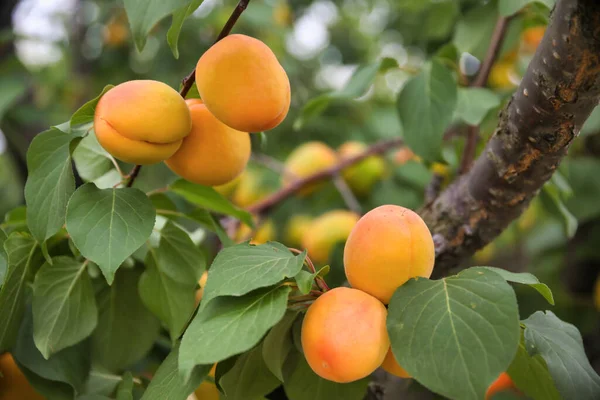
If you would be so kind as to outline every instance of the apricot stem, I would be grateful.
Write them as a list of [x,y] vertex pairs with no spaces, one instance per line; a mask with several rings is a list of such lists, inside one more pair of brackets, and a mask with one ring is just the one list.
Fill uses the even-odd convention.
[[127,176],[128,180],[126,186],[127,188],[132,187],[132,186],[140,171],[142,166],[140,165],[135,165],[131,171]]

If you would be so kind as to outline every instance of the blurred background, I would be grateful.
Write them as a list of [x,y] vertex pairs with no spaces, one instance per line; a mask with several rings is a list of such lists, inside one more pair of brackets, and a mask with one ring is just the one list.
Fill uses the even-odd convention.
[[[302,143],[321,140],[334,150],[351,140],[367,145],[403,135],[395,101],[404,84],[417,73],[427,59],[436,54],[458,77],[459,83],[466,84],[474,77],[484,56],[497,16],[495,1],[463,0],[345,0],[341,1],[305,0],[253,0],[232,31],[258,37],[271,47],[288,73],[292,89],[292,106],[286,121],[265,136],[253,135],[254,160],[236,184],[219,190],[240,206],[245,208],[277,190],[281,184],[281,163]],[[158,22],[141,53],[133,45],[126,15],[120,2],[105,0],[3,0],[0,4],[0,217],[6,214],[4,225],[22,221],[23,189],[27,176],[26,149],[37,133],[69,120],[72,113],[81,105],[99,94],[104,86],[134,79],[156,79],[178,88],[182,78],[190,72],[200,56],[212,43],[238,1],[232,0],[206,0],[184,24],[179,40],[179,60],[174,57],[165,39],[171,18]],[[600,112],[594,112],[548,190],[544,190],[520,219],[511,225],[499,238],[466,262],[470,265],[491,265],[517,271],[530,271],[553,289],[557,305],[551,309],[563,320],[576,324],[583,334],[587,352],[596,370],[600,370],[600,284],[598,280],[600,231]],[[381,204],[394,203],[418,210],[434,175],[442,187],[456,175],[465,141],[466,124],[457,118],[446,136],[442,160],[432,164],[424,163],[405,148],[391,150],[378,161],[376,178],[365,188],[353,189],[363,212]],[[531,5],[511,20],[503,48],[487,83],[499,100],[483,119],[478,150],[494,132],[498,112],[516,88],[544,32],[549,10],[541,5]],[[277,207],[254,235],[256,241],[279,240],[291,246],[302,246],[301,236],[309,221],[325,212],[347,207],[338,189],[331,182],[309,196],[291,198]],[[313,118],[305,118],[304,106],[319,94],[342,90],[358,68],[383,58],[393,58],[397,64],[380,72],[364,94],[357,98],[333,100],[327,109]],[[164,186],[176,177],[162,165],[143,168],[138,184],[144,191]],[[528,288],[517,287],[523,319],[535,310],[547,308],[542,297]],[[333,268],[331,279],[341,279],[341,248],[339,244],[328,258]],[[99,186],[108,178],[101,174],[93,177]]]

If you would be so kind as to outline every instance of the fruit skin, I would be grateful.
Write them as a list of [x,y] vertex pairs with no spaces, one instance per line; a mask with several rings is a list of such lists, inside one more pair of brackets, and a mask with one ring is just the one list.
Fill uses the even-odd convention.
[[495,63],[492,67],[488,81],[489,85],[495,88],[502,89],[511,89],[517,86],[518,79],[516,76],[516,72],[512,61],[502,61]]
[[301,337],[303,351],[308,363],[315,373],[325,379],[340,383],[351,382],[366,377],[382,364],[389,347],[389,339],[386,328],[387,310],[381,302],[366,293],[352,288],[338,287],[323,294],[309,307],[302,324]]
[[536,26],[528,28],[523,32],[522,37],[522,46],[523,50],[529,53],[534,53],[537,48],[541,42],[545,33],[546,26]]
[[232,196],[233,203],[243,208],[247,207],[256,203],[263,199],[269,194],[269,190],[264,186],[262,178],[258,171],[251,169],[246,169],[240,176],[240,180]]
[[289,220],[286,225],[285,232],[285,243],[289,246],[295,247],[296,246],[300,247],[302,244],[302,239],[304,234],[309,228],[313,220],[312,216],[304,215],[293,215]]
[[381,366],[385,371],[396,376],[403,378],[411,378],[410,374],[407,373],[398,363],[394,356],[390,347]]
[[488,388],[485,396],[485,400],[491,400],[494,395],[500,392],[508,390],[515,390],[516,386],[510,377],[506,372],[502,372],[499,376]]
[[[363,196],[368,194],[377,181],[378,181],[385,175],[385,162],[380,156],[371,156],[358,163],[344,169],[342,173],[343,177],[354,193]],[[340,159],[348,158],[361,153],[368,147],[364,144],[359,142],[352,141],[345,143],[339,147],[338,152]]]
[[103,95],[97,105],[94,117],[94,129],[98,140],[102,147],[117,159],[130,163],[145,165],[158,163],[172,156],[179,148],[183,140],[190,132],[192,123],[189,110],[183,98],[172,88],[161,82],[149,80],[133,80],[121,84],[113,88]]
[[420,216],[411,210],[395,205],[384,205],[370,211],[362,217],[354,227],[347,240],[344,250],[344,263],[346,276],[352,287],[362,290],[374,296],[384,303],[388,304],[395,290],[409,279],[415,277],[430,277],[433,269],[435,256],[433,239],[429,230]]
[[[285,173],[282,178],[282,182],[284,186],[288,185],[297,179],[309,176],[331,167],[337,163],[338,160],[337,153],[324,143],[317,141],[311,141],[303,144],[296,148],[288,157],[285,162]],[[319,183],[307,185],[307,186],[298,192],[302,197],[313,192],[319,187]]]
[[0,379],[0,400],[15,400],[19,399],[28,400],[44,400],[45,398],[34,390],[34,389],[29,383],[24,375],[16,364],[11,354],[9,353],[0,354],[0,373],[3,375]]
[[258,228],[253,232],[251,228],[247,224],[242,224],[236,233],[236,242],[242,242],[251,239],[249,244],[259,245],[275,239],[276,235],[276,229],[273,220],[268,219],[261,223],[262,224],[257,224]]
[[199,288],[196,292],[195,298],[196,300],[196,305],[198,305],[201,301],[208,277],[208,271],[204,271],[199,280],[198,285],[199,283]]
[[326,213],[315,219],[310,225],[303,236],[302,245],[308,252],[309,257],[316,263],[323,264],[328,262],[334,247],[338,243],[345,241],[348,237],[352,229],[359,220],[359,215],[353,212],[342,210],[334,210]]
[[237,187],[240,181],[243,174],[240,174],[240,175],[231,181],[222,185],[217,186],[213,187],[218,193],[225,197],[229,197],[233,194]]
[[192,128],[190,133],[184,140],[178,151],[164,163],[174,172],[188,181],[209,186],[222,185],[231,181],[241,174],[247,165],[251,152],[250,138],[248,134],[233,129],[222,123],[212,115],[204,104],[193,103],[188,100],[189,108],[192,119]]
[[261,41],[251,37],[239,34],[232,34],[219,41],[201,56],[196,67],[196,82],[200,96],[208,108],[222,122],[235,129],[247,132],[259,132],[276,127],[286,116],[290,106],[290,84],[286,73],[269,47]]

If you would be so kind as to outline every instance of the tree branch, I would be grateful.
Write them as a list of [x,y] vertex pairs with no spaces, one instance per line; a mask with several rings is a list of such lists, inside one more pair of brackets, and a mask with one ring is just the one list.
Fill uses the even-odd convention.
[[347,208],[357,214],[362,215],[361,207],[359,201],[357,200],[349,186],[339,174],[337,174],[332,177],[332,180],[337,190],[340,194],[345,203]]
[[551,177],[587,118],[600,99],[600,3],[594,0],[560,0],[553,11],[551,22],[518,89],[500,115],[499,125],[483,152],[470,170],[451,185],[433,202],[422,209],[421,214],[433,233],[436,244],[436,265],[433,277],[444,276],[463,259],[483,247],[503,231],[511,221],[518,217],[547,180]]
[[399,146],[404,142],[399,137],[394,139],[384,140],[370,146],[363,152],[347,158],[341,161],[335,165],[310,176],[296,180],[281,189],[265,199],[249,207],[247,211],[257,214],[263,214],[267,212],[276,205],[290,197],[306,186],[338,175],[343,169],[360,161],[368,157],[376,154],[380,154]]

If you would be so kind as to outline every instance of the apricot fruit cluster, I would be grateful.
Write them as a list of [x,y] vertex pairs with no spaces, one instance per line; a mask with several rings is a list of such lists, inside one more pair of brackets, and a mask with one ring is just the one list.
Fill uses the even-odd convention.
[[123,83],[111,89],[101,97],[95,109],[94,122],[94,131],[101,146],[118,160],[139,165],[148,165],[163,162],[174,172],[189,181],[208,186],[221,186],[231,182],[243,172],[250,157],[251,149],[249,133],[258,132],[274,128],[281,123],[286,116],[290,105],[290,84],[286,73],[269,47],[259,40],[243,35],[236,34],[228,36],[216,43],[199,58],[195,73],[196,83],[201,99],[184,99],[179,93],[164,83],[150,80],[136,80]]
[[[315,373],[325,379],[341,383],[350,382],[366,377],[379,367],[395,375],[405,378],[410,376],[398,363],[391,349],[386,327],[387,305],[396,289],[413,277],[430,277],[434,264],[434,245],[431,233],[422,219],[414,211],[395,205],[384,205],[371,210],[359,219],[355,214],[338,211],[325,215],[311,224],[304,245],[310,257],[326,257],[329,244],[344,233],[347,237],[344,249],[344,269],[351,288],[341,287],[328,291],[311,304],[303,320],[301,340],[305,358]],[[330,241],[319,240],[320,236],[332,236]],[[314,243],[320,243],[322,248],[316,247]]]

